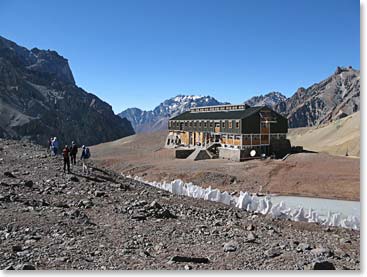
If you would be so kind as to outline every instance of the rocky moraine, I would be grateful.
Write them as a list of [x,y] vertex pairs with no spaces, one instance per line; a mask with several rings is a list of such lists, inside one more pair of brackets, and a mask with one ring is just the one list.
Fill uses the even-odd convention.
[[61,157],[50,157],[44,148],[31,143],[0,139],[0,269],[179,269],[183,270],[198,269],[239,269],[248,270],[287,269],[291,270],[304,269],[360,269],[360,231],[327,227],[315,224],[273,219],[269,217],[236,209],[220,204],[173,195],[138,182],[126,179],[118,174],[102,168],[93,167],[91,175],[82,175],[80,164],[74,167],[71,174],[63,174]]

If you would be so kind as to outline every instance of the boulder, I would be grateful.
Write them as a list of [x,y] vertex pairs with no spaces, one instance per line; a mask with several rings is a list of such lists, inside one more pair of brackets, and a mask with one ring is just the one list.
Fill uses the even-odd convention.
[[195,263],[202,263],[206,264],[209,263],[209,259],[207,258],[196,257],[180,256],[173,256],[170,260],[170,262],[181,262],[190,263],[188,262]]
[[230,241],[226,243],[223,246],[224,253],[225,252],[235,252],[238,248],[238,243],[235,241]]

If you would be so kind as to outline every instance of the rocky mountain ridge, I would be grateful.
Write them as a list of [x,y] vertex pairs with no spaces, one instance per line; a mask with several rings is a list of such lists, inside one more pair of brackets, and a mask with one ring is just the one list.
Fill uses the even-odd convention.
[[279,103],[274,107],[276,111],[288,117],[289,126],[293,128],[300,127],[313,126],[330,122],[347,116],[360,110],[360,71],[349,67],[337,67],[336,71],[329,77],[324,80],[309,87],[307,89],[302,87],[298,89],[294,95],[286,100]]
[[20,139],[25,138],[41,144],[46,144],[49,136],[57,136],[62,143],[69,143],[73,140],[83,144],[95,144],[120,138],[135,133],[129,121],[116,116],[113,112],[111,106],[94,95],[87,92],[77,86],[67,60],[54,51],[34,49],[30,50],[20,46],[15,43],[0,36],[0,137]]

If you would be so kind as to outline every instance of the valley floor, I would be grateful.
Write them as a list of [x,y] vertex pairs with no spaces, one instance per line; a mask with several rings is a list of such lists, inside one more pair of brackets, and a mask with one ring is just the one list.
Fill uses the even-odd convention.
[[62,157],[49,157],[45,149],[31,144],[4,140],[0,141],[0,269],[183,269],[313,269],[317,268],[360,269],[360,231],[320,226],[312,223],[294,222],[279,220],[229,207],[221,204],[172,195],[135,181],[128,180],[106,169],[95,167],[89,176],[82,175],[80,164],[74,167],[71,174],[62,173]]
[[163,131],[154,133],[143,133],[106,143],[97,145],[92,147],[93,159],[96,163],[127,175],[140,176],[149,181],[171,181],[175,179],[181,179],[186,182],[192,182],[196,185],[204,187],[212,186],[222,191],[235,192],[244,191],[270,193],[285,195],[291,195],[350,200],[360,200],[360,159],[340,156],[333,156],[326,153],[302,153],[290,155],[285,161],[279,160],[251,160],[239,163],[221,159],[196,161],[175,159],[174,150],[163,148],[167,133]]

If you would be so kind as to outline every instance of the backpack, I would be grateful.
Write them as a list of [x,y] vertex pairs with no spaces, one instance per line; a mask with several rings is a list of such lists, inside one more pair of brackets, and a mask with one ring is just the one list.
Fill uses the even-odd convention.
[[90,158],[91,154],[90,155],[90,151],[88,147],[85,149],[85,159],[86,159]]

